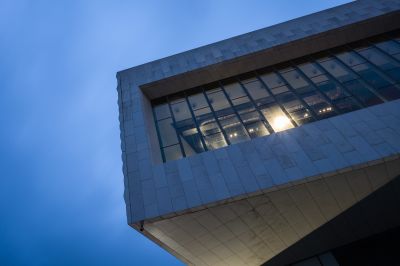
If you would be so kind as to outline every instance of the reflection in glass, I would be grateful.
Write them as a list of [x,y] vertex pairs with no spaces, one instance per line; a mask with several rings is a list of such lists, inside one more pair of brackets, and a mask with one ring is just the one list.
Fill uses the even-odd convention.
[[203,93],[197,93],[199,94],[192,95],[188,97],[188,99],[192,109],[195,110],[200,109],[206,107],[208,107],[208,104],[206,99]]
[[227,94],[230,99],[235,99],[241,97],[246,96],[246,94],[239,83],[236,82],[228,85],[224,85],[224,88]]
[[204,136],[214,134],[221,131],[217,122],[216,123],[216,119],[211,114],[209,115],[205,115],[200,117],[199,116],[197,120],[201,132]]
[[344,112],[348,112],[360,109],[360,107],[359,105],[353,97],[344,97],[346,98],[341,98],[334,101],[334,103],[337,109],[344,113]]
[[269,123],[275,132],[277,132],[285,130],[294,127],[290,120],[278,105],[271,105],[271,106],[261,109],[261,111],[266,119]]
[[327,102],[319,92],[315,91],[312,92],[307,94],[308,95],[303,96],[303,100],[307,103],[307,105],[311,107],[317,115],[325,116],[328,115],[332,114],[334,111],[333,107]]
[[210,135],[204,136],[204,139],[208,149],[211,150],[217,149],[222,147],[227,146],[227,144],[222,133],[220,132],[221,133],[217,133]]
[[209,94],[208,95],[209,100],[214,110],[217,111],[222,110],[226,108],[230,107],[230,105],[223,92],[222,91],[219,91]]
[[311,78],[311,81],[315,84],[316,84],[329,80],[328,76],[323,74],[322,74],[318,76],[316,76]]
[[387,53],[391,55],[400,54],[400,44],[394,41],[390,40],[389,41],[385,41],[377,43],[375,45]]
[[262,121],[262,118],[258,111],[252,111],[250,112],[244,113],[240,115],[241,118],[251,138],[268,135],[270,133],[269,132]]
[[299,93],[304,93],[310,90],[312,90],[312,88],[309,83],[305,80],[303,78],[299,73],[298,71],[294,70],[283,73],[282,74],[282,75],[289,84]]
[[212,88],[196,88],[158,99],[153,102],[153,111],[162,154],[165,161],[172,160],[219,148],[243,141],[281,131],[340,113],[348,112],[387,101],[400,98],[400,43],[390,40],[352,49],[345,47],[340,52],[326,51],[330,55],[306,62],[302,61],[298,64],[268,72],[258,75],[245,74],[246,78],[234,77],[241,82],[230,82],[220,81],[214,84],[227,84],[221,87],[216,85]]
[[330,59],[323,62],[320,62],[321,66],[328,72],[337,79],[341,82],[345,82],[356,78],[356,76],[355,75],[351,73],[342,66],[334,59]]
[[343,85],[365,105],[367,106],[376,105],[374,104],[382,103],[382,100],[378,97],[366,87],[363,83],[358,80],[351,80]]
[[372,68],[370,64],[366,63],[365,64],[361,64],[353,67],[354,71],[355,71],[366,81],[375,88],[377,88],[387,86],[391,84],[392,83],[388,80],[380,73],[373,68]]
[[260,76],[260,77],[263,81],[270,89],[284,85],[284,82],[277,74],[273,73],[267,73],[269,74],[264,74]]
[[184,130],[181,133],[182,139],[181,137],[182,144],[184,148],[186,156],[189,156],[194,154],[197,153],[203,152],[204,150],[201,140],[200,134],[198,132],[196,128],[191,127]]
[[163,147],[178,143],[178,139],[176,133],[176,131],[173,125],[173,121],[171,118],[167,118],[158,122],[158,126],[159,132],[161,139],[162,145]]
[[275,95],[276,95],[289,91],[289,88],[285,85],[282,86],[273,88],[272,87],[271,92]]
[[250,79],[242,81],[243,84],[249,93],[253,100],[256,100],[264,98],[269,97],[269,93],[267,91],[263,86],[259,80],[255,78],[251,79]]
[[361,57],[355,53],[353,52],[345,52],[337,54],[337,57],[341,60],[347,65],[350,66],[354,66],[365,62],[365,60]]
[[400,98],[400,94],[399,89],[396,85],[389,85],[389,86],[377,88],[376,91],[381,95],[387,100],[393,100],[398,99]]
[[346,97],[350,96],[344,89],[333,81],[331,80],[327,80],[329,81],[322,82],[318,84],[317,85],[318,89],[324,93],[330,100],[335,100]]
[[368,60],[372,63],[380,68],[380,69],[387,70],[394,68],[400,67],[400,63],[397,62],[377,49],[377,48],[372,47],[358,52],[362,55]]
[[166,162],[167,161],[179,159],[183,157],[179,144],[175,145],[163,148],[163,152],[165,157]]
[[309,63],[306,63],[298,65],[298,66],[303,73],[308,77],[311,78],[322,74],[322,73],[318,67],[317,67],[315,63],[307,62]]
[[225,131],[227,136],[232,144],[244,141],[249,139],[249,137],[244,127],[235,114],[229,114],[218,118],[224,131]]
[[171,104],[171,108],[175,119],[175,121],[180,121],[191,118],[191,114],[186,101],[184,101],[179,103],[173,104]]
[[283,106],[286,110],[287,112],[292,113],[297,112],[306,108],[304,106],[293,93],[289,92],[290,93],[287,93],[279,95],[278,100]]
[[158,105],[155,107],[154,108],[155,115],[157,120],[159,120],[170,117],[171,116],[170,113],[169,107],[167,103],[159,105]]
[[400,68],[396,68],[394,69],[393,69],[386,71],[386,74],[390,76],[393,79],[398,82],[400,81]]

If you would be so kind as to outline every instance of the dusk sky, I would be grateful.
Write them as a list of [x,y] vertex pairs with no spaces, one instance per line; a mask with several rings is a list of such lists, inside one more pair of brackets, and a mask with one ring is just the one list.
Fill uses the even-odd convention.
[[87,0],[50,1],[40,0],[0,0],[0,7],[0,143],[0,265],[183,265],[178,260],[127,225],[123,192],[123,180],[119,130],[116,82],[115,75],[117,71],[298,17],[348,2],[344,0],[291,0],[269,1],[209,0],[195,1],[173,0],[169,1]]

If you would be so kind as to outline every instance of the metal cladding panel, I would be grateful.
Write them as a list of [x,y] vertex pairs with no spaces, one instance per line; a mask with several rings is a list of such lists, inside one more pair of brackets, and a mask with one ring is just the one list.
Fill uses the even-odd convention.
[[[147,223],[144,227],[144,234],[152,239],[186,263],[190,265],[260,265],[265,262],[269,265],[288,265],[294,261],[306,258],[392,228],[399,225],[396,203],[391,204],[392,198],[398,197],[395,189],[391,187],[394,182],[400,185],[400,158],[396,156],[383,161],[361,166],[357,169],[309,180],[304,180],[300,183],[293,184],[252,197],[159,221]],[[375,203],[365,204],[365,198]],[[376,202],[379,194],[381,202]],[[361,209],[359,203],[364,204]]]
[[[400,10],[400,1],[380,1],[360,1],[341,6],[199,48],[123,71],[118,73],[118,100],[120,115],[121,142],[125,188],[124,196],[127,206],[128,223],[134,225],[143,220],[156,220],[204,208],[208,206],[226,201],[236,200],[261,193],[266,190],[306,178],[340,170],[362,163],[379,159],[399,152],[399,101],[392,102],[325,120],[225,148],[162,164],[160,158],[150,102],[139,87],[144,84],[222,62],[309,36],[340,28],[347,25]],[[358,122],[366,124],[367,132],[358,132],[355,126]],[[371,139],[370,134],[374,134],[377,138]]]
[[[376,18],[386,18],[385,23],[376,25],[375,30],[348,37],[362,39],[373,33],[382,33],[388,28],[398,27],[396,23],[387,24],[400,11],[400,1],[382,0],[377,1],[365,0],[347,4],[162,59],[129,69],[118,73],[118,98],[124,180],[128,222],[132,227],[139,229],[144,220],[144,234],[187,263],[199,265],[256,265],[266,261],[365,197],[400,173],[398,166],[398,157],[400,153],[400,100],[389,102],[226,147],[162,164],[154,123],[150,99],[156,96],[153,91],[146,94],[146,85],[156,83],[187,89],[207,75],[209,80],[230,74],[234,75],[255,62],[245,56],[268,50],[282,59],[281,47],[292,44],[291,49],[319,46],[306,38],[325,35],[325,43],[351,25]],[[330,47],[345,43],[347,39],[343,38],[324,45]],[[285,60],[293,59],[297,53],[286,53]],[[226,73],[219,73],[221,66],[229,66]],[[186,73],[196,73],[190,76],[193,80],[182,77]]]
[[[154,92],[147,92],[143,90],[149,97],[156,98],[158,94],[166,95],[163,90],[168,91],[167,86],[192,86],[192,83],[196,83],[195,79],[199,77],[212,79],[214,77],[219,78],[226,73],[218,72],[236,72],[229,74],[232,76],[245,65],[257,64],[257,57],[247,60],[246,55],[256,54],[261,51],[271,50],[270,59],[261,64],[267,64],[275,56],[289,60],[295,55],[298,50],[318,50],[318,46],[322,45],[309,37],[324,35],[329,38],[323,39],[324,45],[330,47],[359,39],[366,38],[368,34],[379,34],[379,31],[398,28],[398,14],[388,20],[366,25],[361,25],[355,30],[347,32],[343,30],[347,27],[373,19],[384,15],[393,14],[400,10],[400,0],[365,0],[349,3],[258,30],[184,52],[121,71],[117,75],[125,85],[121,89],[131,90],[131,86],[135,87],[196,71],[196,75],[191,75],[189,79],[179,78],[161,86],[161,90]],[[282,46],[294,44],[289,50],[281,50]],[[233,64],[233,59],[240,59],[237,64]],[[337,32],[334,37],[331,32],[336,30]],[[302,44],[303,39],[308,40]],[[217,68],[221,64],[223,68]],[[342,32],[346,34],[338,34]]]

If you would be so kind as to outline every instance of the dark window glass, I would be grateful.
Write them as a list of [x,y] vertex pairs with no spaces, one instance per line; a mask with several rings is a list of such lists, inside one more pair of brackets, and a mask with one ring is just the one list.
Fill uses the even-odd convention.
[[285,84],[284,86],[276,87],[271,89],[271,92],[275,95],[276,95],[289,91],[289,89]]
[[318,89],[324,93],[330,100],[336,100],[341,98],[348,97],[349,95],[341,86],[332,80],[328,80],[317,84]]
[[316,257],[312,257],[312,258],[307,259],[297,263],[291,265],[294,266],[321,266],[320,262],[319,261]]
[[340,98],[333,101],[333,102],[337,109],[341,111],[342,112],[348,112],[356,110],[360,108],[360,107],[356,100],[352,97],[346,97],[344,98]]
[[209,100],[214,110],[217,111],[225,109],[229,107],[230,107],[230,105],[223,92],[222,91],[218,91],[210,94],[207,93]]
[[323,74],[319,68],[317,67],[315,63],[313,63],[310,62],[308,63],[301,64],[297,67],[299,67],[302,72],[303,70],[303,72],[306,76],[310,78]]
[[182,129],[181,134],[181,139],[182,145],[185,151],[186,156],[189,156],[194,154],[203,152],[204,150],[201,140],[200,134],[199,133],[195,127],[194,128],[193,126]]
[[171,116],[170,113],[169,107],[167,103],[159,105],[158,105],[154,107],[154,109],[155,115],[157,120],[159,120],[170,117]]
[[185,101],[174,104],[171,104],[171,108],[176,122],[184,120],[189,119],[191,118],[191,114],[186,101]]
[[205,108],[198,109],[193,111],[195,116],[195,117],[199,117],[203,115],[211,113],[211,109],[208,107],[203,107]]
[[385,41],[377,43],[375,45],[387,53],[392,55],[400,53],[400,44],[394,41],[390,40],[389,41]]
[[272,89],[273,88],[281,86],[285,84],[284,82],[277,74],[273,73],[268,73],[260,76],[260,77],[267,86]]
[[396,81],[398,81],[399,83],[400,79],[400,68],[396,68],[394,69],[393,69],[386,71],[386,74],[390,76],[390,77]]
[[255,78],[251,79],[242,81],[243,84],[249,93],[251,97],[255,100],[262,99],[260,98],[265,98],[270,96],[266,89],[263,86],[259,80]]
[[233,84],[225,85],[224,88],[227,94],[230,99],[235,99],[241,97],[246,96],[246,94],[239,83],[231,83]]
[[384,87],[388,86],[392,83],[388,80],[380,73],[369,64],[368,63],[364,63],[353,67],[353,70],[357,72],[362,78],[375,88]]
[[395,85],[390,85],[386,87],[383,87],[377,88],[377,92],[381,95],[387,100],[394,100],[400,98],[400,94],[399,87]]
[[163,151],[165,158],[166,161],[174,160],[182,158],[183,156],[181,152],[180,146],[178,145],[175,145],[171,146],[163,148]]
[[281,74],[289,84],[299,93],[304,93],[313,89],[307,81],[301,76],[299,72],[295,70],[292,70]]
[[344,84],[345,87],[354,95],[359,99],[361,100],[363,104],[367,106],[374,105],[380,103],[382,103],[382,100],[369,90],[363,83],[358,80],[353,80]]
[[358,52],[362,55],[368,60],[372,63],[377,66],[381,69],[386,70],[394,68],[400,67],[400,63],[397,62],[377,49],[373,47],[366,49]]
[[254,111],[255,109],[254,105],[252,104],[254,103],[248,102],[247,103],[235,106],[235,110],[239,113],[245,113],[250,111]]
[[246,96],[238,98],[232,100],[232,104],[235,106],[243,105],[243,104],[251,102],[250,101],[250,99]]
[[326,51],[330,56],[320,57],[315,61],[303,62],[295,66],[278,69],[277,72],[265,72],[260,75],[248,76],[239,82],[219,81],[223,86],[201,90],[197,88],[158,99],[153,102],[153,111],[160,141],[162,154],[166,161],[173,160],[211,150],[283,130],[341,113],[348,112],[387,101],[400,98],[400,63],[396,59],[400,59],[400,45],[396,40],[382,41],[370,45],[367,40],[360,46],[345,46],[340,52]]
[[312,257],[312,258],[304,260],[300,262],[298,262],[294,264],[291,265],[293,266],[321,266],[321,262],[320,264],[319,261],[316,257]]
[[329,116],[333,114],[334,112],[333,108],[324,98],[321,94],[321,93],[317,91],[314,91],[307,94],[302,97],[303,99],[307,104],[307,105],[311,107],[318,116]]
[[195,122],[192,118],[188,119],[187,119],[176,122],[176,131],[180,137],[182,145],[185,151],[186,157],[195,153],[199,153],[204,151],[204,149],[202,145],[200,136],[198,133]]
[[345,82],[356,78],[356,76],[347,70],[334,59],[330,59],[320,63],[323,68],[333,76],[337,79],[342,82]]
[[365,60],[360,56],[353,52],[345,52],[337,54],[337,57],[341,60],[347,65],[350,66],[354,66],[365,62]]
[[322,265],[325,266],[340,266],[336,259],[331,252],[329,252],[319,255],[319,259]]
[[178,139],[177,137],[175,128],[173,124],[173,120],[171,118],[167,118],[158,122],[158,126],[159,132],[161,139],[162,145],[163,147],[178,143]]
[[193,110],[202,109],[200,108],[208,107],[208,104],[203,93],[197,93],[199,94],[192,95],[188,97],[188,99]]
[[322,75],[316,76],[311,78],[312,82],[315,84],[316,84],[327,81],[328,80],[329,80],[328,76],[323,74]]

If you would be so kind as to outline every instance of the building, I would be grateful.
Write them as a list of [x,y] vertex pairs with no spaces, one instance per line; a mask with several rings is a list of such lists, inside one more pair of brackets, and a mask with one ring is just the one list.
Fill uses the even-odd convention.
[[400,0],[364,0],[346,4],[118,72],[117,76],[126,209],[128,224],[187,264],[199,265],[400,265],[398,242],[400,238],[400,79]]

